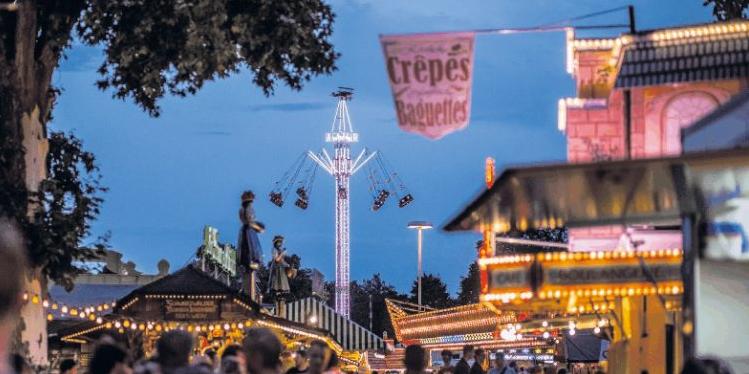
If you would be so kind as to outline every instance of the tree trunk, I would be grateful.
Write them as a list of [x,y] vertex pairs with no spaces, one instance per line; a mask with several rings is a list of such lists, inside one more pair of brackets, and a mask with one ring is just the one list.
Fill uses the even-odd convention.
[[[23,134],[22,144],[25,151],[24,157],[25,171],[25,185],[29,193],[36,193],[42,180],[46,179],[46,159],[48,151],[48,142],[46,136],[45,126],[40,119],[40,110],[36,107],[29,113],[23,113],[20,120]],[[25,324],[25,328],[20,335],[24,344],[28,344],[29,358],[33,365],[48,366],[47,322],[45,312],[41,300],[36,304],[30,302],[25,305],[21,314]],[[42,295],[41,298],[47,298],[47,282],[42,275],[41,268],[32,268],[26,280],[26,291],[31,295],[35,294]],[[28,208],[29,215],[33,215],[34,210],[40,208],[31,202]]]
[[[2,208],[6,215],[10,215],[20,221],[32,220],[34,211],[40,207],[30,202],[28,198],[39,189],[39,184],[46,176],[46,160],[48,148],[44,125],[40,119],[38,106],[25,114],[20,106],[14,91],[10,91],[5,87],[0,86],[0,132],[2,139],[0,153],[4,156],[0,162],[0,182],[3,188],[2,197],[9,199],[4,201]],[[42,276],[41,268],[34,267],[27,273],[25,290],[29,297],[21,312],[21,340],[33,365],[47,365],[47,331],[46,317],[41,303],[31,303],[32,295],[38,295],[42,298],[46,298],[46,281]]]
[[[38,43],[37,5],[34,0],[18,2],[15,14],[15,33],[12,54],[6,54],[0,63],[0,138],[2,142],[0,147],[0,193],[2,214],[13,216],[26,227],[33,222],[36,211],[42,207],[28,199],[39,190],[40,183],[46,178],[46,161],[48,150],[45,125],[52,103],[52,97],[49,92],[52,71],[56,67],[59,52]],[[32,364],[36,366],[47,366],[47,320],[41,300],[47,298],[46,280],[39,265],[34,265],[27,275],[25,289],[29,297],[21,312],[20,337]],[[32,303],[32,295],[39,295],[38,303]]]

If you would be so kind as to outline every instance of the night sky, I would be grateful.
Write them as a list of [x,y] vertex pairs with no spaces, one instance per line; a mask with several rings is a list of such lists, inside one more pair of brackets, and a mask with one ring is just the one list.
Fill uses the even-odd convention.
[[[281,210],[268,201],[267,193],[305,149],[321,149],[336,106],[330,94],[337,86],[355,87],[356,93],[349,107],[355,130],[360,133],[360,145],[380,150],[400,175],[416,201],[400,210],[391,198],[379,212],[371,212],[371,197],[364,173],[352,177],[352,233],[351,276],[355,281],[378,273],[402,291],[407,291],[416,274],[416,233],[405,228],[409,220],[430,220],[439,228],[483,188],[483,159],[494,156],[499,170],[510,165],[560,161],[565,159],[565,138],[556,128],[558,98],[575,95],[573,80],[565,71],[564,33],[559,32],[503,36],[477,35],[471,123],[467,129],[434,142],[398,130],[377,34],[533,26],[632,3],[636,6],[638,29],[712,21],[711,9],[702,7],[702,0],[615,1],[586,0],[466,1],[371,1],[332,1],[337,16],[333,41],[341,56],[336,74],[314,79],[299,93],[280,86],[273,97],[266,97],[252,84],[249,72],[207,85],[198,95],[184,99],[165,98],[161,118],[149,118],[130,101],[115,100],[94,86],[102,56],[100,49],[74,45],[52,82],[63,89],[50,129],[73,131],[98,158],[105,186],[109,187],[100,217],[94,224],[94,237],[111,231],[111,245],[144,271],[155,272],[158,259],[166,258],[175,270],[187,263],[201,242],[203,225],[217,226],[221,241],[234,243],[237,239],[239,196],[245,188],[257,192],[256,214],[269,230],[260,237],[268,260],[273,234],[285,235],[289,251],[301,255],[303,266],[319,268],[329,281],[334,279],[334,214],[332,177],[319,172],[307,211],[298,210],[290,200]],[[440,274],[454,293],[474,256],[478,234],[448,234],[435,229],[424,234],[424,272]],[[627,23],[626,10],[608,16],[586,20],[584,24]],[[588,32],[580,35],[605,36],[612,32]]]

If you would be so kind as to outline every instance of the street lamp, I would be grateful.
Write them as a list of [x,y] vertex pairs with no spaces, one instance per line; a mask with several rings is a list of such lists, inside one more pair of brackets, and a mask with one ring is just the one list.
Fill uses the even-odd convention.
[[422,271],[422,231],[433,227],[431,223],[426,221],[412,221],[408,223],[407,227],[411,229],[416,229],[418,234],[418,265],[417,282],[418,286],[417,297],[419,309],[421,310],[422,300],[422,290],[421,279],[423,274]]

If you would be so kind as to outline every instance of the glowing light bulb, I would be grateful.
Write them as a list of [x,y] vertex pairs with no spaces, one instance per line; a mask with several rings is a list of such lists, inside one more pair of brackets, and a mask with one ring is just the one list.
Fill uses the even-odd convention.
[[550,337],[550,333],[548,331],[544,331],[542,335],[544,339],[548,339]]
[[569,335],[573,336],[573,334],[574,336],[576,332],[575,329],[571,329],[570,331],[569,329]]
[[548,327],[549,324],[547,320],[546,322],[545,319],[542,323],[543,328],[544,327]]
[[101,317],[97,317],[96,319],[96,323],[99,324],[100,324],[104,321],[103,320]]
[[596,326],[593,331],[595,334],[599,334],[601,332],[601,328],[597,326]]

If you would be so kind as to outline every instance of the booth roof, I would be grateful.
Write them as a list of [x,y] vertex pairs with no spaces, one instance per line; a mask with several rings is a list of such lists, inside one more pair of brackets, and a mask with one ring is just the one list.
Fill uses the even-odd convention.
[[635,34],[631,43],[625,44],[622,48],[619,71],[616,78],[615,88],[623,88],[681,83],[685,82],[723,80],[749,77],[749,22],[741,20],[731,22],[696,25],[643,31]]
[[123,305],[136,296],[153,295],[224,295],[233,297],[241,300],[252,307],[256,311],[260,311],[260,306],[249,298],[246,294],[240,292],[236,289],[227,285],[205,273],[191,264],[171,274],[163,277],[155,281],[135,289],[117,302],[118,306]]
[[[735,150],[692,153],[674,157],[613,161],[582,164],[557,164],[505,170],[490,189],[484,192],[470,203],[443,228],[447,231],[480,231],[491,229],[500,233],[513,229],[559,227],[583,227],[614,224],[678,224],[681,217],[705,209],[704,202],[711,200],[709,188],[724,187],[732,190],[749,191],[749,180],[746,176],[749,165],[749,148]],[[716,180],[715,172],[721,172],[722,177],[728,185],[724,186]]]
[[108,304],[125,296],[137,288],[139,285],[107,284],[76,284],[73,290],[67,292],[62,286],[56,285],[52,285],[49,290],[50,298],[56,302],[62,303],[68,305],[93,305]]

